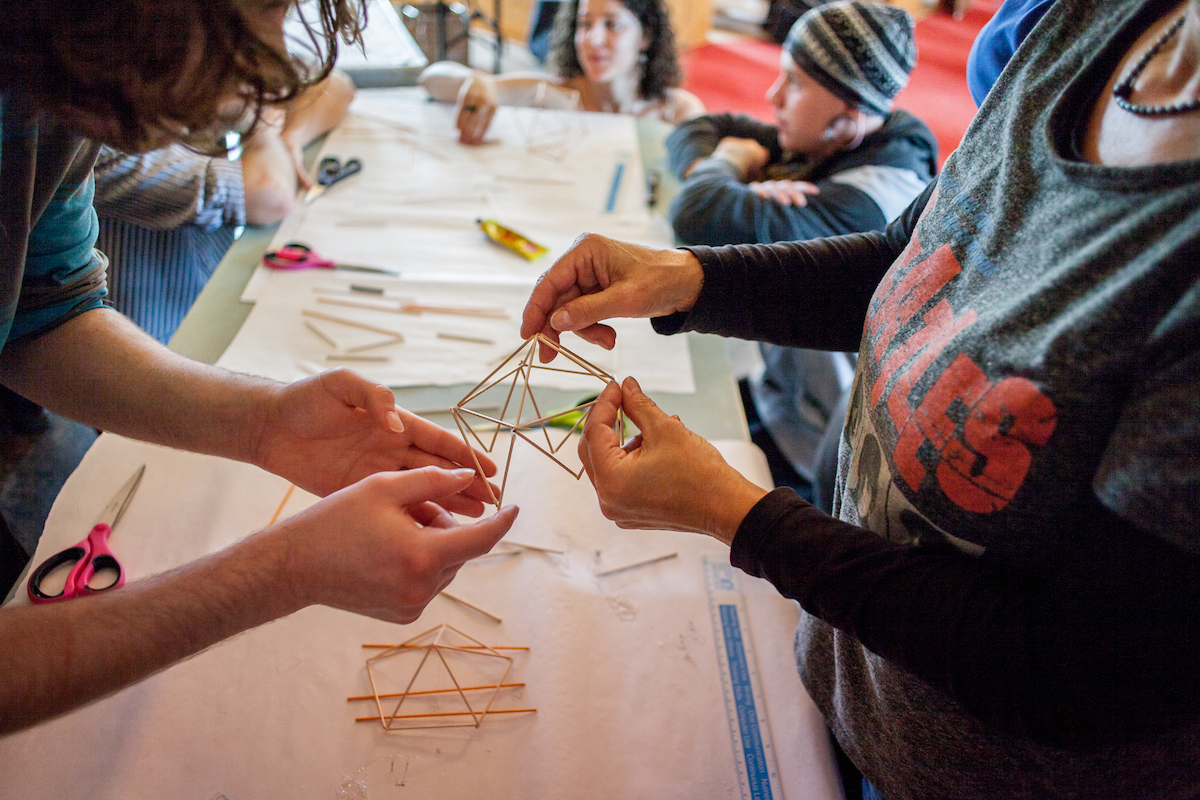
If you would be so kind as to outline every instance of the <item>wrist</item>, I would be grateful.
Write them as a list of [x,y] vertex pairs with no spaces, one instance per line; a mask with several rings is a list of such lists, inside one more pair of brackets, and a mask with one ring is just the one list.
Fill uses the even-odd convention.
[[672,252],[677,257],[676,270],[675,291],[676,295],[670,304],[673,312],[688,312],[693,308],[699,297],[703,288],[704,280],[704,270],[700,260],[687,248],[678,248]]
[[741,477],[739,484],[728,494],[721,493],[721,501],[710,518],[709,528],[706,533],[728,545],[731,545],[742,523],[753,508],[767,495],[768,491]]

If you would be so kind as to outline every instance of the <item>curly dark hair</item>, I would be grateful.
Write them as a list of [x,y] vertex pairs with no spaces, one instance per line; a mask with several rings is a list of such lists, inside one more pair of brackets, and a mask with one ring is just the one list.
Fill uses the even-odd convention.
[[121,142],[111,142],[124,147],[149,140],[153,132],[169,131],[185,144],[209,152],[221,149],[220,142],[229,126],[228,100],[238,99],[238,113],[260,113],[264,106],[285,102],[329,74],[337,54],[339,37],[348,44],[359,40],[366,20],[364,0],[316,0],[316,20],[304,19],[309,36],[304,56],[288,55],[259,37],[245,12],[283,8],[280,0],[104,0],[37,0],[6,5],[5,44],[0,49],[0,91],[19,91],[48,112],[74,110],[119,123]]
[[[623,4],[636,16],[649,43],[642,63],[638,89],[641,99],[666,100],[666,90],[682,84],[682,73],[677,56],[674,35],[667,8],[662,0],[622,0]],[[574,41],[576,31],[579,0],[564,0],[559,7],[552,32],[549,58],[560,78],[567,79],[585,74],[577,54]]]

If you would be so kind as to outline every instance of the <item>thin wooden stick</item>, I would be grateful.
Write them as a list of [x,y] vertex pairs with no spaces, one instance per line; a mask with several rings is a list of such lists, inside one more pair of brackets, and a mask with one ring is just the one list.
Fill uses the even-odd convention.
[[445,332],[437,332],[436,337],[440,339],[458,341],[488,345],[496,345],[495,341],[487,338],[464,335]]
[[440,594],[447,598],[463,605],[499,623],[503,622],[502,618],[485,610],[474,604],[462,598],[447,592],[444,589]]
[[598,577],[610,575],[627,570],[656,563],[677,557],[678,552],[673,552],[668,554],[663,555],[611,569],[596,573],[594,574]]
[[[454,693],[458,692],[458,689],[436,689],[432,690],[409,691],[407,696],[430,695],[435,694]],[[488,690],[497,688],[493,683],[485,686],[466,687],[462,687],[462,691],[473,691]],[[346,701],[360,701],[375,700],[374,695],[349,696]],[[524,687],[526,684],[522,681],[517,683],[510,683],[500,684],[499,688],[507,688]],[[400,696],[401,693],[387,693],[379,695],[380,699]]]
[[523,543],[508,539],[502,539],[501,543],[525,549],[563,555],[565,551],[542,546]]
[[283,509],[287,503],[296,487],[294,484],[291,484],[285,494],[280,504],[267,526],[272,525],[278,520]]
[[366,310],[394,313],[400,305],[399,301],[393,302],[385,299],[375,301],[350,299],[337,296],[318,296],[316,299],[318,303],[334,305]]
[[412,303],[404,303],[399,306],[399,313],[420,314],[425,313],[466,316],[500,319],[509,319],[508,313],[505,309],[496,307],[473,307],[465,306],[461,307],[432,305]]
[[333,362],[340,362],[344,361],[357,362],[390,363],[392,357],[385,355],[362,354],[347,352],[343,353],[326,354],[326,360]]
[[[509,713],[536,713],[537,708],[525,708],[523,709],[492,709],[485,711],[467,711],[412,714],[403,715],[395,714],[382,719],[390,720],[440,717],[457,716],[469,716],[476,718],[492,714]],[[373,717],[355,717],[356,722],[380,721],[381,717],[375,716]]]
[[476,561],[481,559],[521,555],[522,551],[518,549],[514,549],[510,550],[501,550],[488,552],[475,557],[470,561]]
[[403,343],[402,339],[392,338],[378,342],[365,344],[344,348],[343,352],[348,353],[354,353]]
[[605,371],[587,361],[581,357],[571,352],[560,344],[556,343],[548,337],[539,332],[532,337],[540,343],[545,344],[553,348],[560,354],[575,362],[582,367],[592,370],[600,376],[613,380],[612,376]]
[[[531,647],[525,646],[498,646],[476,645],[461,645],[454,648],[462,650],[512,650],[529,651]],[[412,644],[405,643],[399,644],[365,643],[361,645],[363,648],[386,649],[404,648],[405,649],[418,649],[431,646],[430,645]]]
[[404,341],[403,333],[390,329],[365,323],[310,309],[302,309],[301,314],[307,317],[338,323],[351,327],[391,336]]
[[338,343],[331,338],[318,327],[309,320],[305,320],[305,326],[321,339],[331,346],[335,348],[339,347]]

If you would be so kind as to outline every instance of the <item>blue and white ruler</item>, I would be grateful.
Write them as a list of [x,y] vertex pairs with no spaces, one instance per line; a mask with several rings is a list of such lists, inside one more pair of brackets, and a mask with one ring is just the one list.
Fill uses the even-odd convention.
[[782,800],[783,796],[743,597],[734,569],[729,563],[713,560],[706,556],[703,560],[706,586],[722,683],[722,688],[742,798],[756,800]]

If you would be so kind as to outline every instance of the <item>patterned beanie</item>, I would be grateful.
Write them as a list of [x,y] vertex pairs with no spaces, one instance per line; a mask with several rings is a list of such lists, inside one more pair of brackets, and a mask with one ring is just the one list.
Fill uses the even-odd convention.
[[859,0],[837,0],[813,8],[802,16],[791,28],[783,46],[798,67],[839,98],[868,113],[883,115],[890,111],[892,98],[905,86],[916,59],[913,18],[907,11],[893,6]]

